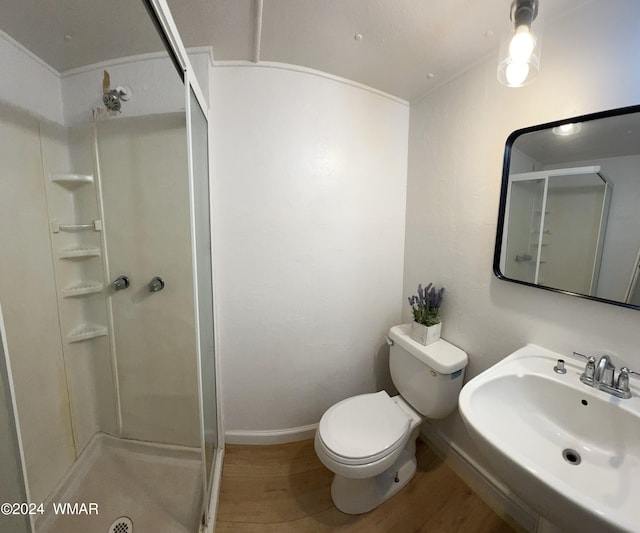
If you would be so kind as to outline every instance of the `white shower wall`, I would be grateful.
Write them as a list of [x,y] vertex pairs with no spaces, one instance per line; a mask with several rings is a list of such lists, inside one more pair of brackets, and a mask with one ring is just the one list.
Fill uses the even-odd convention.
[[[96,337],[85,342],[68,342],[67,336],[81,324],[86,323],[106,325],[107,311],[104,291],[79,297],[68,297],[63,293],[66,288],[81,282],[106,283],[101,256],[77,260],[60,259],[61,250],[83,246],[100,247],[101,233],[96,231],[73,233],[60,231],[50,233],[52,257],[56,279],[59,316],[71,415],[76,453],[82,451],[96,431],[117,432],[114,385],[109,342],[106,336]],[[64,224],[85,223],[101,219],[95,184],[87,184],[72,190],[51,180],[52,175],[71,172],[88,175],[94,175],[93,146],[93,127],[89,125],[83,127],[69,128],[41,121],[40,126],[41,153],[43,168],[43,181],[47,197],[48,220]]]
[[24,113],[0,104],[0,190],[0,251],[0,299],[3,309],[9,354],[11,361],[27,471],[33,501],[42,501],[75,459],[75,453],[62,342],[59,326],[55,280],[49,235],[49,224],[44,183],[39,125],[38,121]]
[[5,69],[0,79],[0,100],[4,102],[30,111],[56,123],[63,123],[63,105],[62,88],[58,73],[51,67],[20,45],[8,35],[0,29],[0,64]]
[[317,72],[278,66],[221,66],[214,68],[212,84],[214,191],[214,244],[220,356],[222,363],[225,427],[233,441],[261,441],[261,437],[314,424],[332,403],[355,394],[375,391],[388,385],[388,350],[383,338],[390,326],[399,323],[402,308],[401,287],[404,240],[408,105],[362,87]]
[[[97,129],[100,177],[103,196],[105,229],[110,279],[127,274],[131,283],[129,289],[111,293],[116,360],[117,364],[123,436],[141,440],[195,446],[200,444],[193,294],[187,168],[185,116],[182,112],[148,117],[123,118],[99,123]],[[152,294],[146,286],[154,276],[161,276],[166,284],[162,291]]]
[[[93,197],[94,211],[90,212],[63,201],[64,187],[50,181],[50,175],[74,169],[78,172],[93,173],[90,128],[74,132],[61,126],[37,120],[24,111],[0,105],[0,129],[2,137],[1,204],[0,208],[2,263],[0,282],[0,299],[4,309],[9,353],[14,369],[14,380],[27,472],[33,501],[43,501],[95,432],[100,430],[114,433],[117,429],[109,346],[106,336],[82,343],[67,343],[66,334],[78,324],[87,306],[95,306],[98,295],[87,297],[92,301],[76,298],[64,298],[60,291],[77,280],[78,261],[59,260],[58,253],[67,246],[62,242],[71,234],[50,234],[50,221],[56,219],[63,224],[75,223],[76,218],[91,220],[98,218],[95,208],[95,194],[90,190],[83,193]],[[100,267],[96,273],[97,281],[104,281]]]

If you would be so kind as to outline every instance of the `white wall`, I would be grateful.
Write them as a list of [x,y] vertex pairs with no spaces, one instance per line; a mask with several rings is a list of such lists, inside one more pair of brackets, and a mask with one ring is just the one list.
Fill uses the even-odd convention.
[[388,381],[387,353],[383,335],[400,320],[405,211],[408,105],[317,72],[271,67],[228,66],[214,68],[212,98],[214,133],[214,237],[219,346],[222,363],[225,427],[232,431],[284,429],[314,424],[331,404],[350,395],[379,390]]
[[640,235],[638,231],[640,227],[640,188],[638,184],[640,177],[640,157],[631,157],[606,159],[599,162],[603,170],[614,184],[606,234],[603,251],[603,257],[597,290],[598,296],[603,295],[610,298],[624,300],[635,267],[635,263],[640,243]]
[[74,460],[76,451],[72,431],[73,425],[69,409],[70,402],[58,313],[54,271],[50,240],[43,165],[41,155],[41,137],[38,120],[23,112],[1,104],[0,109],[0,225],[0,300],[2,304],[6,329],[6,339],[12,367],[18,414],[20,420],[26,467],[33,501],[42,501]]
[[22,108],[52,121],[59,123],[63,121],[62,93],[59,75],[56,71],[22,46],[5,33],[0,30],[0,64],[3,70],[0,79],[0,101]]
[[596,253],[599,236],[605,189],[604,185],[565,186],[561,177],[549,180],[544,230],[551,233],[543,235],[543,247],[541,256],[545,263],[540,265],[540,276],[538,282],[543,285],[583,294],[590,294],[593,273],[597,257]]
[[[184,112],[147,117],[121,118],[98,123],[97,130],[101,185],[110,279],[126,273],[132,283],[129,289],[110,293],[112,309],[122,418],[122,433],[126,438],[193,446],[199,446],[198,396],[190,232],[185,119]],[[162,291],[151,293],[146,286],[154,276],[161,276],[166,284]]]
[[535,167],[536,163],[530,156],[524,154],[518,150],[512,148],[510,163],[510,173],[521,173],[533,171]]
[[[447,286],[447,295],[443,309],[443,337],[470,353],[467,380],[529,341],[568,355],[573,349],[585,353],[612,353],[617,364],[623,361],[632,368],[640,368],[638,312],[501,281],[492,276],[492,260],[499,200],[503,150],[507,136],[514,130],[560,118],[638,103],[640,88],[639,52],[640,38],[636,23],[640,18],[640,3],[633,0],[595,1],[545,29],[540,76],[532,85],[515,90],[499,86],[495,74],[497,57],[486,61],[431,93],[411,108],[404,294],[411,294],[419,282],[431,281]],[[448,438],[479,459],[457,413],[438,425]],[[404,319],[410,318],[409,308],[404,306]]]
[[[97,430],[112,431],[117,427],[113,388],[113,375],[110,363],[109,339],[105,336],[82,342],[69,343],[66,338],[69,333],[83,324],[90,323],[105,326],[107,322],[105,296],[100,293],[70,298],[65,296],[62,289],[80,281],[106,283],[101,257],[82,260],[59,259],[58,251],[83,246],[100,246],[100,232],[66,232],[50,233],[50,249],[54,267],[60,330],[63,341],[64,370],[67,383],[75,449],[78,454]],[[65,224],[84,223],[100,218],[96,190],[92,183],[71,190],[59,183],[51,182],[50,176],[56,173],[73,172],[94,175],[92,127],[78,128],[74,131],[62,126],[40,122],[40,147],[46,195],[46,218]]]

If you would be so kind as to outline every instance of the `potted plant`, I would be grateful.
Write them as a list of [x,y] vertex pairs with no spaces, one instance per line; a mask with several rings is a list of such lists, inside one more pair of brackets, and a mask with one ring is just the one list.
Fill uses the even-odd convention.
[[413,312],[414,320],[411,331],[412,338],[423,345],[427,345],[439,340],[441,328],[440,307],[442,303],[443,299],[444,288],[437,289],[431,282],[423,289],[420,283],[418,286],[418,294],[409,297],[408,300]]

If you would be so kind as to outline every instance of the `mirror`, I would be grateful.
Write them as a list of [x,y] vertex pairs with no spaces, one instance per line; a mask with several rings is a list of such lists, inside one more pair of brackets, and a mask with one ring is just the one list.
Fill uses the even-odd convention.
[[640,183],[640,106],[632,106],[548,123],[518,130],[510,135],[506,143],[497,233],[493,269],[497,277],[505,280],[628,307],[640,309]]

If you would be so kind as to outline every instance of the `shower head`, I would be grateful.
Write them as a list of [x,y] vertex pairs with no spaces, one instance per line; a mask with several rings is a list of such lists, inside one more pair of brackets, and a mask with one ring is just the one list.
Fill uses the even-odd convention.
[[121,97],[117,89],[113,89],[103,94],[103,102],[107,110],[114,112],[119,112],[121,109]]
[[122,103],[123,101],[127,101],[131,98],[132,92],[130,86],[118,86],[114,89],[111,89],[110,82],[110,75],[106,69],[103,73],[102,90],[103,97],[102,100],[105,107],[93,109],[94,121],[109,116],[113,116],[121,111]]
[[122,87],[118,87],[104,92],[103,95],[103,102],[107,110],[114,112],[120,112],[122,102],[128,100],[131,96],[131,89],[128,87]]

